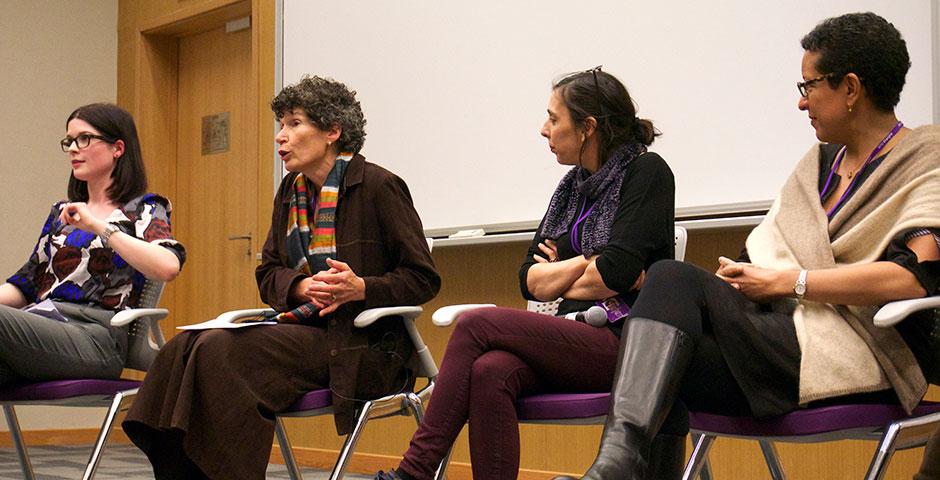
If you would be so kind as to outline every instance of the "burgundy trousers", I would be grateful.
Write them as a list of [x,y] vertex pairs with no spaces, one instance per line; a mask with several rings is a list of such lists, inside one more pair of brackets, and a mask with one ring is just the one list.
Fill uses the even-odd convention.
[[611,388],[620,339],[607,328],[599,328],[565,319],[510,308],[485,308],[462,314],[447,345],[436,385],[423,421],[414,436],[399,468],[418,479],[430,479],[465,423],[469,420],[469,435],[473,476],[475,480],[517,478],[519,463],[519,433],[515,402],[520,396],[550,392],[607,392]]

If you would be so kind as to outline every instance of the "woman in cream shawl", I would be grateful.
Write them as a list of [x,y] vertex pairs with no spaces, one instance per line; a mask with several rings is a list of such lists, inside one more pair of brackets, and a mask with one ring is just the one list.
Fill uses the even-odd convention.
[[934,294],[940,281],[940,239],[940,126],[906,128],[894,113],[910,64],[905,42],[893,25],[873,13],[843,15],[823,21],[801,41],[804,51],[798,108],[806,112],[820,142],[801,160],[762,223],[750,235],[738,261],[720,258],[716,275],[679,262],[665,261],[652,265],[623,333],[612,400],[598,457],[584,478],[646,479],[650,444],[664,423],[687,422],[687,409],[723,414],[765,416],[783,414],[809,404],[836,402],[895,401],[910,411],[925,392],[934,367],[927,359],[922,325],[907,320],[897,328],[874,328],[871,318],[880,303]]

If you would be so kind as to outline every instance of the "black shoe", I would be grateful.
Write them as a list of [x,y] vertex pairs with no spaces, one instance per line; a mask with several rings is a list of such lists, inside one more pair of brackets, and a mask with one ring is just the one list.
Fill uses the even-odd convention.
[[387,472],[381,470],[376,473],[373,480],[413,480],[413,477],[405,472],[400,472],[395,469],[392,469]]

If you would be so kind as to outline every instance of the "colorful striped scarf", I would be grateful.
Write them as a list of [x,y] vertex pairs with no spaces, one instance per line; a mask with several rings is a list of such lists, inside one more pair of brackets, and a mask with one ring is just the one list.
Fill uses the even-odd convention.
[[[328,269],[326,258],[335,258],[336,250],[336,213],[340,186],[352,155],[348,153],[341,153],[326,178],[319,194],[311,206],[306,176],[300,174],[295,178],[289,203],[286,243],[289,266],[308,275]],[[289,321],[297,321],[302,322],[316,315],[318,309],[309,303],[279,315]],[[310,210],[314,211],[312,233],[310,226]]]

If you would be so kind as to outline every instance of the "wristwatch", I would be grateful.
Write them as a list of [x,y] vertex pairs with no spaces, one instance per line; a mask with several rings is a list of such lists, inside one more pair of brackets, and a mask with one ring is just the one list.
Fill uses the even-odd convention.
[[121,231],[119,227],[109,222],[105,227],[103,231],[100,236],[103,246],[107,247],[112,234]]
[[798,300],[802,300],[806,292],[807,288],[806,282],[808,270],[801,270],[795,283],[793,287],[794,294]]

